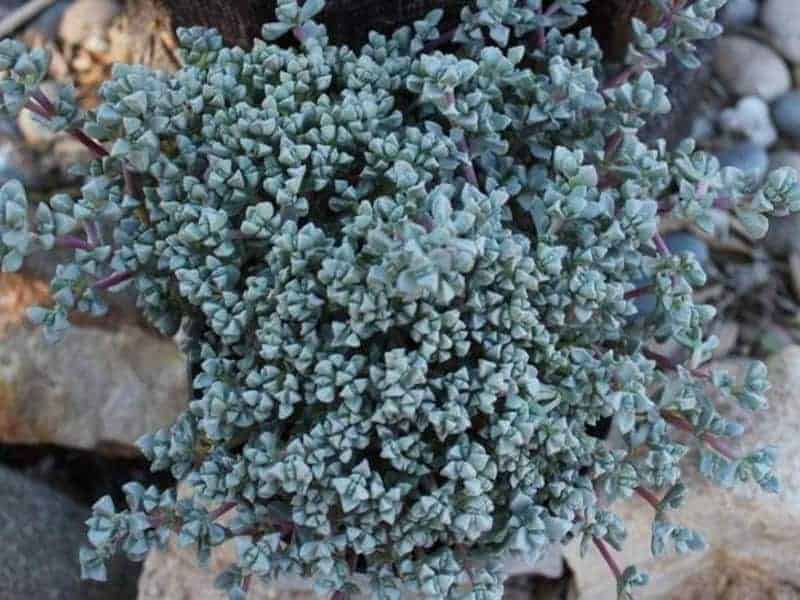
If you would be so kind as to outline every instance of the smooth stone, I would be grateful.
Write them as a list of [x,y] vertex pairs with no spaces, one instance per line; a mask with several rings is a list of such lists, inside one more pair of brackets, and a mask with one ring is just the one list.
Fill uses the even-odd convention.
[[[768,359],[772,386],[768,392],[769,409],[755,414],[746,412],[734,405],[726,405],[729,416],[745,424],[746,432],[739,441],[731,444],[737,452],[773,443],[779,447],[779,460],[776,469],[781,481],[781,490],[776,494],[767,494],[751,483],[727,489],[711,484],[695,472],[689,455],[684,479],[689,492],[685,505],[669,514],[671,521],[696,529],[705,536],[708,546],[705,551],[681,555],[669,554],[654,559],[650,553],[651,525],[654,515],[652,507],[637,497],[616,503],[611,507],[623,519],[628,534],[621,552],[614,552],[617,563],[623,567],[634,564],[651,575],[649,585],[634,592],[637,598],[652,600],[757,600],[796,599],[798,595],[785,595],[800,587],[800,559],[797,554],[800,535],[800,437],[796,434],[800,426],[800,404],[797,400],[797,391],[800,387],[800,346],[795,345]],[[567,561],[573,573],[577,600],[617,600],[616,583],[603,559],[593,550],[581,559],[578,542],[567,547]],[[725,361],[717,365],[728,369],[731,374],[740,377],[745,373],[743,361]],[[712,585],[732,578],[737,580],[731,585]]]
[[769,158],[767,153],[763,148],[752,142],[746,141],[737,143],[718,153],[718,158],[722,167],[730,166],[738,168],[745,172],[752,174],[760,181],[765,175],[769,166]]
[[115,559],[110,564],[107,584],[81,581],[78,555],[79,547],[86,544],[86,528],[83,522],[89,517],[90,509],[80,506],[67,497],[4,466],[0,466],[0,588],[0,597],[4,600],[126,600],[134,597],[140,567],[122,558]]
[[689,232],[683,231],[675,231],[667,234],[664,239],[668,247],[672,252],[677,253],[687,252],[692,253],[700,264],[706,263],[709,259],[709,249],[707,244],[696,236]]
[[772,116],[779,131],[783,134],[795,140],[800,140],[800,91],[792,91],[777,98],[772,105]]
[[758,15],[759,6],[757,0],[729,0],[727,5],[723,8],[719,19],[722,24],[728,27],[744,27],[754,22]]
[[74,325],[59,343],[48,343],[39,329],[28,326],[23,320],[24,308],[46,296],[46,289],[19,290],[23,283],[3,277],[7,287],[0,298],[4,317],[0,331],[0,442],[19,444],[51,444],[100,451],[110,455],[127,456],[139,455],[134,443],[142,435],[170,425],[187,405],[189,392],[185,358],[172,340],[158,337],[133,324],[121,323],[108,329]]
[[77,0],[68,7],[62,17],[59,29],[59,36],[65,44],[79,45],[94,32],[105,32],[110,26],[112,21],[121,11],[121,6],[112,0]]
[[792,62],[800,63],[800,2],[796,0],[766,0],[763,6],[761,20],[769,35],[769,39],[779,52]]
[[800,152],[789,150],[781,150],[771,153],[769,156],[769,166],[771,170],[786,166],[791,167],[800,171]]
[[778,134],[771,120],[769,105],[763,99],[756,96],[749,96],[739,100],[735,107],[724,110],[720,116],[720,124],[724,130],[737,133],[742,133],[754,143],[762,147],[769,147],[777,141]]
[[785,62],[774,50],[759,42],[741,35],[730,35],[722,37],[717,45],[714,60],[714,70],[721,81],[730,91],[739,96],[748,96],[757,95],[769,102],[788,91],[792,84],[791,74]]

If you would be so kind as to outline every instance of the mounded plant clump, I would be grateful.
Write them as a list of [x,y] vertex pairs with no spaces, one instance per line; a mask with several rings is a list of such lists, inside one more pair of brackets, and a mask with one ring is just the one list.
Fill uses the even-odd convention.
[[[0,45],[2,108],[7,115],[30,109],[46,123],[83,141],[95,154],[78,197],[62,194],[32,206],[18,181],[0,189],[0,253],[4,270],[15,271],[30,253],[64,246],[75,251],[52,279],[53,305],[29,311],[52,339],[65,331],[71,311],[104,314],[104,295],[133,286],[142,312],[167,335],[181,330],[195,376],[191,401],[174,425],[139,441],[154,470],[169,470],[189,494],[128,484],[126,508],[101,498],[89,522],[89,545],[80,551],[85,577],[104,579],[107,558],[120,550],[136,561],[174,536],[205,560],[214,546],[235,539],[239,558],[217,580],[235,598],[245,597],[253,577],[269,580],[285,573],[313,577],[318,591],[342,600],[364,583],[375,598],[398,599],[408,590],[436,599],[500,599],[503,588],[502,560],[513,553],[534,559],[550,544],[577,539],[606,556],[623,596],[647,578],[633,567],[618,568],[609,547],[624,544],[625,527],[613,510],[614,500],[636,494],[654,506],[652,551],[702,548],[701,535],[669,520],[688,492],[681,480],[682,465],[697,459],[702,474],[724,486],[753,480],[769,492],[777,489],[770,446],[735,455],[726,440],[741,435],[742,427],[716,411],[718,397],[734,399],[750,410],[765,408],[766,368],[755,362],[741,382],[705,366],[717,341],[703,334],[715,308],[693,303],[692,292],[706,277],[692,254],[671,254],[658,233],[660,215],[685,217],[712,232],[714,210],[731,211],[755,238],[766,233],[767,216],[800,209],[798,175],[789,168],[771,172],[763,186],[686,141],[673,150],[637,139],[648,117],[670,111],[667,93],[650,75],[672,54],[689,68],[697,65],[692,43],[721,33],[713,18],[725,0],[653,0],[661,19],[651,26],[636,20],[626,64],[608,67],[590,30],[574,31],[587,0],[480,0],[464,10],[457,30],[438,31],[439,11],[387,37],[373,32],[360,51],[330,44],[324,27],[314,21],[323,0],[279,0],[276,17],[250,51],[225,47],[216,32],[194,28],[179,32],[185,66],[173,75],[119,64],[101,90],[102,105],[85,116],[77,109],[71,88],[50,99],[38,89],[48,67],[48,54],[6,39]],[[677,341],[686,351],[680,364],[651,350],[653,342]]]

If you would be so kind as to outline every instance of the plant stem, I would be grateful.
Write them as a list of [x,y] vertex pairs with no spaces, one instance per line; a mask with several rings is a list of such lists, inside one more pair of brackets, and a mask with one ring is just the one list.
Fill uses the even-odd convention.
[[593,536],[593,541],[617,581],[622,577],[622,572],[604,540]]
[[90,243],[75,236],[61,236],[56,239],[56,244],[62,248],[77,249],[89,251],[93,249],[93,247]]
[[716,436],[707,432],[697,433],[694,427],[684,418],[671,412],[665,411],[661,415],[666,421],[680,430],[690,433],[696,436],[710,447],[729,460],[734,461],[739,460],[735,452],[722,440]]
[[635,488],[635,492],[652,506],[655,510],[659,511],[660,500],[652,491],[644,487],[640,486]]
[[102,290],[108,289],[126,281],[133,277],[133,273],[125,271],[123,272],[116,272],[95,282],[92,287]]
[[432,51],[441,46],[451,42],[456,34],[457,29],[453,29],[442,34],[437,38],[426,43],[423,48],[423,53],[427,53]]
[[653,236],[653,241],[659,253],[665,256],[670,256],[671,253],[666,243],[660,233],[656,232]]
[[239,504],[236,502],[226,502],[221,505],[213,511],[209,513],[209,520],[215,520],[228,512],[236,507]]
[[627,300],[634,299],[640,297],[653,291],[655,287],[654,284],[648,284],[629,291],[624,294],[623,298]]

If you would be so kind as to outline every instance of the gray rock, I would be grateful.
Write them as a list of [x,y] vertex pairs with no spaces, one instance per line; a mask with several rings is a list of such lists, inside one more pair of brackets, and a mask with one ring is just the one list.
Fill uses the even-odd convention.
[[739,100],[735,107],[724,110],[720,117],[720,124],[724,130],[743,134],[760,147],[769,147],[777,140],[778,134],[771,120],[769,106],[764,100],[756,96],[749,96]]
[[740,96],[756,95],[768,101],[772,100],[790,90],[792,82],[791,74],[785,62],[774,50],[759,42],[741,35],[729,35],[723,37],[717,45],[714,60],[714,68],[717,75],[724,85],[733,93]]
[[675,231],[667,234],[664,239],[668,247],[671,251],[676,253],[687,252],[694,254],[698,262],[702,264],[706,263],[709,259],[709,249],[707,244],[696,236],[689,232],[683,231]]
[[159,338],[135,326],[123,323],[112,329],[74,326],[58,344],[47,344],[39,330],[12,323],[0,331],[0,441],[8,443],[56,444],[70,447],[101,450],[110,454],[131,455],[136,452],[132,444],[143,434],[170,424],[187,405],[188,387],[184,357],[171,340]]
[[792,91],[777,98],[772,105],[772,113],[776,126],[781,133],[795,140],[800,140],[800,91]]
[[766,0],[762,10],[762,22],[768,33],[772,44],[788,59],[795,63],[800,63],[800,2],[796,0]]
[[0,546],[0,599],[9,600],[126,600],[134,597],[139,566],[125,561],[114,561],[109,570],[109,583],[101,584],[81,581],[78,554],[79,545],[86,543],[84,522],[89,515],[89,511],[49,488],[0,465],[0,538],[3,542]]
[[[747,431],[733,446],[736,452],[773,443],[781,449],[777,469],[781,482],[781,492],[770,496],[751,484],[725,489],[712,485],[695,473],[688,473],[689,494],[685,506],[671,514],[673,521],[703,532],[709,547],[704,552],[651,558],[650,544],[653,509],[638,497],[614,504],[613,509],[624,519],[628,535],[621,552],[615,554],[619,565],[636,565],[650,574],[650,584],[636,596],[650,600],[697,599],[710,600],[758,600],[795,599],[800,582],[800,562],[797,557],[797,541],[800,535],[800,436],[796,435],[800,424],[800,405],[797,401],[797,391],[800,387],[800,346],[791,346],[769,360],[771,388],[768,393],[769,409],[754,416],[734,406],[724,406],[730,417],[745,424]],[[616,584],[599,554],[593,551],[583,558],[579,556],[579,543],[573,543],[567,550],[567,561],[574,574],[578,600],[616,600]],[[741,376],[744,370],[742,363],[729,361],[723,364],[732,375]]]
[[769,155],[769,161],[770,169],[774,169],[787,166],[800,170],[800,152],[789,150],[782,150],[774,152]]
[[744,27],[753,23],[758,15],[758,2],[755,0],[729,0],[727,5],[723,9],[721,13],[720,20],[723,25],[730,27]]
[[63,15],[70,4],[70,0],[59,0],[41,13],[26,27],[26,32],[34,31],[40,34],[47,40],[54,40],[57,36],[60,25]]
[[769,158],[767,153],[763,148],[750,141],[737,143],[719,153],[718,156],[720,163],[723,167],[727,166],[736,167],[744,171],[753,174],[758,180],[762,180],[767,171],[769,164]]
[[765,246],[768,252],[773,255],[780,258],[785,258],[796,250],[800,249],[800,215],[794,214],[783,217],[774,217],[770,219],[770,223],[768,231],[764,241]]

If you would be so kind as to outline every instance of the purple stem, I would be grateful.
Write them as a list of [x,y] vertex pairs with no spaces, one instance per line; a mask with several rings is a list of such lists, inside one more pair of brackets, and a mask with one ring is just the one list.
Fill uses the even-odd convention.
[[423,53],[427,53],[432,51],[441,46],[451,42],[456,34],[457,29],[453,29],[442,34],[437,38],[426,43],[423,48]]
[[671,253],[666,243],[660,233],[656,232],[653,236],[653,241],[657,249],[662,255],[670,257]]
[[94,246],[93,246],[88,242],[75,236],[61,236],[56,239],[56,245],[64,248],[85,250],[88,251],[92,250]]
[[93,287],[97,289],[103,290],[111,288],[132,278],[134,274],[126,271],[124,272],[115,272],[108,276],[98,280],[94,283]]

